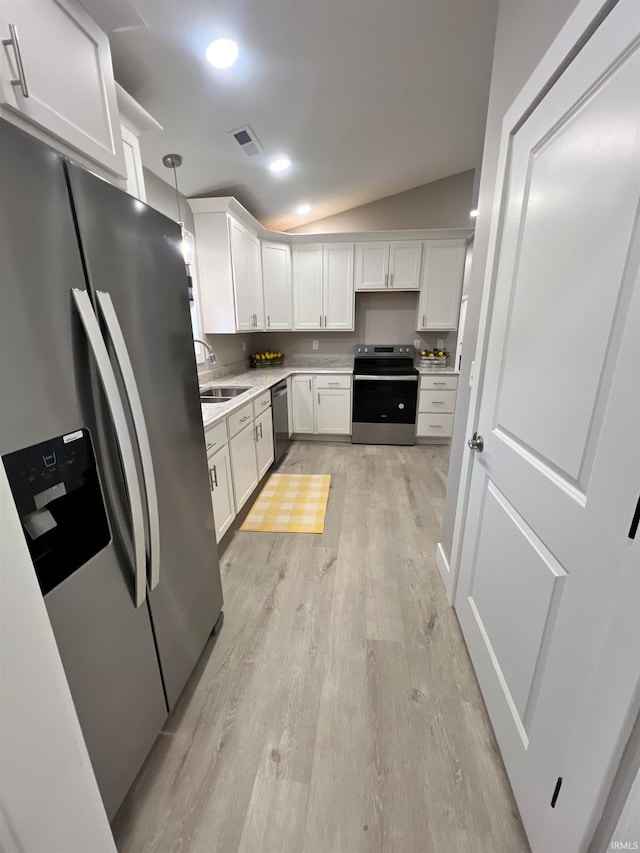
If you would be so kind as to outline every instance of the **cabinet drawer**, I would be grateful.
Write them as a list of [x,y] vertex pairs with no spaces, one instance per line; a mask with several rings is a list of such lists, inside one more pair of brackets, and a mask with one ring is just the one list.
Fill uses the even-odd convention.
[[241,431],[253,418],[253,407],[250,401],[235,412],[228,416],[227,421],[229,438],[231,439]]
[[317,389],[325,389],[334,388],[349,389],[351,386],[351,375],[316,375],[315,380]]
[[271,393],[269,389],[253,401],[253,412],[254,418],[256,418],[271,405]]
[[456,390],[433,390],[427,389],[420,392],[419,401],[419,412],[446,413],[453,413],[455,408]]
[[421,413],[418,416],[417,431],[417,436],[426,437],[449,437],[452,435],[453,419],[453,414]]
[[458,377],[457,375],[447,375],[443,376],[435,375],[421,375],[420,382],[420,389],[428,389],[443,390],[448,389],[453,390],[457,389]]
[[227,444],[228,439],[227,430],[227,424],[226,420],[222,420],[222,421],[208,428],[205,433],[205,438],[207,454],[209,455],[216,452],[222,447]]

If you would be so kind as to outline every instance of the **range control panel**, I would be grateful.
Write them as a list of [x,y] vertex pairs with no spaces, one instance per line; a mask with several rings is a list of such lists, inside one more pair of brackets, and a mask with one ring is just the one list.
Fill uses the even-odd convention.
[[383,357],[388,358],[413,358],[415,353],[414,345],[376,345],[369,344],[365,345],[357,345],[355,348],[355,357],[364,358],[368,357],[375,358]]

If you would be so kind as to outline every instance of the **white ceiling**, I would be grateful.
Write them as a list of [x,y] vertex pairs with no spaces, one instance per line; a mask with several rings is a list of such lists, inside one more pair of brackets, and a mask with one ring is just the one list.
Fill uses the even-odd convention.
[[[184,195],[234,195],[270,228],[285,229],[478,166],[480,166],[498,0],[227,0],[200,2],[189,0],[84,0],[84,5],[109,34],[116,78],[165,128],[146,132],[141,139],[144,165],[169,182],[173,176],[161,163],[162,154],[177,152],[185,158],[177,176]],[[235,38],[241,48],[238,63],[226,72],[212,68],[203,57],[208,42],[219,36]],[[265,151],[247,158],[228,131],[250,123]],[[265,168],[273,154],[288,153],[294,165],[284,176],[275,176]],[[298,217],[292,209],[305,200],[314,207],[306,217]]]

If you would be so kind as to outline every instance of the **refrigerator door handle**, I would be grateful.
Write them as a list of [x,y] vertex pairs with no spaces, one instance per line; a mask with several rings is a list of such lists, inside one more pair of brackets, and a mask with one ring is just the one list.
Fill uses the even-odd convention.
[[71,292],[94,358],[111,415],[118,443],[128,495],[132,525],[134,551],[135,607],[144,603],[146,595],[146,556],[142,499],[131,438],[127,425],[125,413],[113,369],[101,331],[87,292],[72,287]]
[[137,384],[126,344],[111,296],[108,292],[96,291],[97,301],[111,339],[124,385],[132,417],[141,460],[148,515],[149,531],[149,583],[151,590],[156,587],[160,579],[160,549],[158,497],[153,463],[147,427]]

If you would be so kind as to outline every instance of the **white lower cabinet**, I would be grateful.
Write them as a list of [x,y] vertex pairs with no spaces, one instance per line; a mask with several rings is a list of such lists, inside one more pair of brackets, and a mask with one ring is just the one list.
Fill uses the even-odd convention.
[[216,452],[208,455],[209,480],[211,489],[215,529],[218,543],[235,518],[235,509],[232,480],[228,446],[226,445]]
[[421,375],[418,405],[418,414],[416,434],[418,437],[435,438],[440,438],[448,441],[452,434],[458,376],[449,374],[444,376],[432,375]]
[[232,473],[236,507],[238,513],[257,485],[258,481],[258,475],[255,447],[255,431],[253,423],[249,423],[229,442]]
[[262,479],[274,460],[273,423],[271,406],[254,421],[255,439],[255,447],[258,475],[258,480]]
[[292,377],[293,395],[293,433],[349,435],[351,431],[351,377],[347,375],[329,375],[315,376],[301,375]]
[[302,434],[306,433],[310,434],[314,434],[313,385],[313,376],[308,376],[301,375],[292,377],[292,398],[293,432]]

